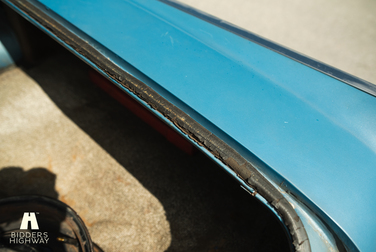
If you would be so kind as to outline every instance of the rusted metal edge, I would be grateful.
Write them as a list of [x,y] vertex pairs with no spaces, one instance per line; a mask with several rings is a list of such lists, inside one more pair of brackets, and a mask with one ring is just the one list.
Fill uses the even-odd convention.
[[6,0],[21,10],[25,16],[32,19],[35,23],[46,29],[54,36],[64,42],[66,47],[75,51],[106,74],[106,77],[112,79],[145,102],[153,109],[160,113],[191,139],[214,155],[217,159],[230,168],[244,181],[271,204],[280,215],[290,232],[293,242],[296,251],[311,251],[309,240],[303,224],[299,217],[291,205],[283,196],[249,161],[242,157],[239,153],[192,118],[180,109],[168,101],[147,85],[122,69],[89,43],[64,26],[72,24],[62,24],[54,19],[44,12],[41,4],[32,1],[18,0]]

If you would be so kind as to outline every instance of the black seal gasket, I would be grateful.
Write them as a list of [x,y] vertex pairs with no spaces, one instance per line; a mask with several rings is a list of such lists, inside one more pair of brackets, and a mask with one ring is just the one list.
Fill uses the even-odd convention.
[[[125,71],[102,53],[107,50],[112,55],[116,56],[87,35],[37,1],[33,0],[7,0],[8,4],[22,15],[50,32],[52,37],[69,49],[74,51],[82,57],[105,73],[107,78],[114,80],[120,85],[146,103],[153,109],[161,114],[181,131],[180,133],[185,134],[196,143],[206,149],[224,164],[230,168],[243,180],[259,194],[267,200],[275,209],[282,218],[290,233],[296,251],[309,252],[311,251],[310,243],[305,229],[301,220],[291,205],[275,187],[246,159],[228,144],[223,141],[193,119],[179,108],[168,101],[157,92],[141,81]],[[95,47],[92,45],[96,43]]]

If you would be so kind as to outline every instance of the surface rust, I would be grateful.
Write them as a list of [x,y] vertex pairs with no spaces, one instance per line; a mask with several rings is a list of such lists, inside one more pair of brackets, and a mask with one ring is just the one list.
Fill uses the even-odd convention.
[[291,234],[296,251],[311,251],[307,234],[299,217],[289,203],[278,190],[265,179],[252,164],[232,148],[190,117],[177,107],[166,100],[156,92],[145,84],[126,72],[108,58],[95,49],[86,41],[81,38],[49,16],[32,3],[27,1],[14,0],[10,1],[19,8],[36,22],[62,41],[67,45],[89,61],[99,69],[105,73],[105,77],[113,80],[132,93],[149,106],[153,110],[160,113],[185,135],[187,136],[200,146],[205,148],[216,158],[231,169],[244,181],[255,190],[254,195],[257,193],[266,199],[283,219]]

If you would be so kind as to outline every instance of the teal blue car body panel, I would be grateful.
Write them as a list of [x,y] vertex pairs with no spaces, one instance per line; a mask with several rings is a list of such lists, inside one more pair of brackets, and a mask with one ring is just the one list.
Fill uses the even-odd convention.
[[14,64],[14,62],[10,55],[6,49],[3,45],[0,39],[0,69],[1,69],[5,68]]
[[134,0],[89,1],[77,0],[56,1],[52,0],[39,0],[44,5],[129,64],[130,73],[152,81],[154,90],[233,147],[247,159],[258,159],[264,164],[257,167],[271,181],[296,197],[334,230],[349,250],[376,251],[376,219],[374,215],[376,207],[376,149],[376,98],[370,94],[256,43],[158,1]]
[[17,39],[9,25],[6,21],[4,17],[5,16],[5,12],[0,8],[0,70],[8,67],[14,65],[16,61],[18,61],[21,57],[21,52]]

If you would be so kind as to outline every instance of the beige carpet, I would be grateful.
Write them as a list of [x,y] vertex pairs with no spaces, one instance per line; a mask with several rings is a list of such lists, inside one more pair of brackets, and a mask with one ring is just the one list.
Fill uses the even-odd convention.
[[[166,159],[161,159],[161,153],[144,155],[140,150],[164,148],[158,143],[149,144],[148,139],[155,136],[146,136],[147,140],[139,147],[131,149],[118,143],[114,147],[109,133],[101,140],[99,127],[92,130],[87,125],[91,123],[79,121],[81,110],[85,113],[91,109],[92,103],[78,95],[72,103],[70,99],[59,99],[58,93],[66,89],[66,97],[77,95],[65,85],[70,79],[61,81],[63,75],[76,74],[72,71],[66,71],[59,75],[39,77],[57,81],[49,87],[49,96],[30,78],[20,69],[14,68],[0,74],[0,197],[24,194],[41,194],[62,200],[78,212],[88,227],[93,240],[105,251],[163,251],[170,247],[171,251],[208,251],[223,247],[226,252],[231,246],[235,252],[237,244],[246,244],[251,251],[258,251],[257,242],[263,247],[276,237],[272,232],[275,228],[265,229],[266,218],[259,217],[251,221],[249,215],[260,216],[263,212],[253,205],[247,205],[239,193],[213,175],[219,173],[218,168],[212,164],[214,172],[200,173],[212,165],[199,156],[194,158],[200,162],[191,161],[172,149],[167,149]],[[223,0],[213,1],[181,0],[186,3],[244,28],[271,40],[376,84],[376,14],[376,2],[371,0],[349,1],[332,0],[328,1],[285,1],[269,0],[265,1]],[[112,116],[93,109],[98,118],[92,121],[100,124]],[[74,123],[54,104],[61,104],[71,116],[77,111]],[[120,141],[137,141],[141,133],[132,138],[131,133]],[[59,64],[47,62],[46,66],[56,64],[57,72],[66,63],[58,58]],[[221,185],[210,185],[205,189],[208,177]],[[221,198],[217,203],[206,191]],[[157,165],[149,165],[156,160],[166,160]],[[97,135],[96,142],[87,134]],[[164,176],[173,182],[161,181]],[[177,162],[167,159],[172,155]],[[79,127],[86,127],[88,134]],[[168,171],[158,177],[162,170]],[[234,223],[233,229],[227,228]],[[129,117],[129,123],[135,120]],[[139,126],[139,122],[130,128]],[[52,94],[54,101],[49,100]]]
[[82,218],[86,224],[94,242],[106,251],[164,251],[169,247],[171,239],[169,223],[166,219],[165,212],[160,202],[149,192],[129,173],[59,110],[38,85],[20,69],[15,68],[4,72],[0,76],[0,181],[2,185],[0,189],[0,197],[24,194],[41,194],[52,197],[56,197],[71,206]]

